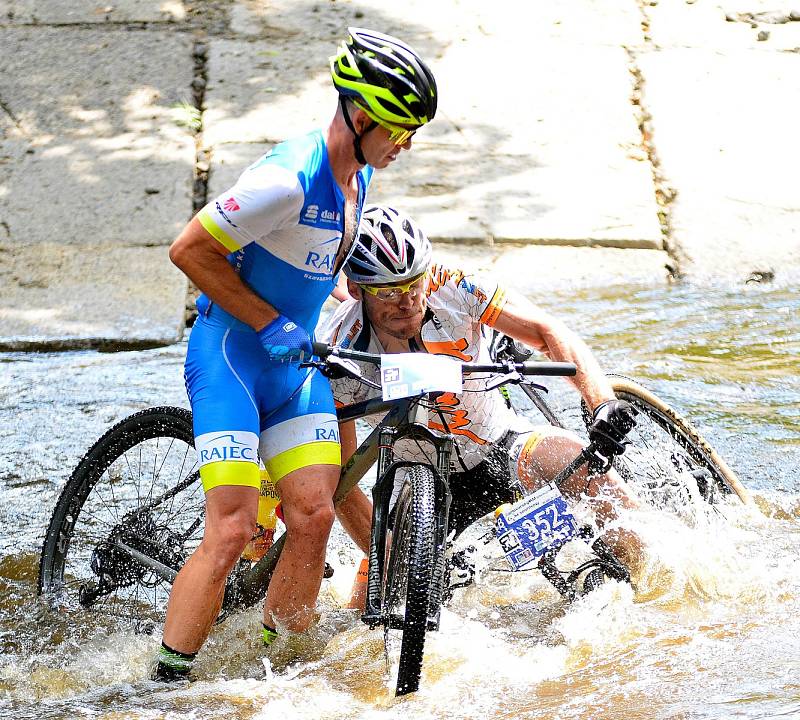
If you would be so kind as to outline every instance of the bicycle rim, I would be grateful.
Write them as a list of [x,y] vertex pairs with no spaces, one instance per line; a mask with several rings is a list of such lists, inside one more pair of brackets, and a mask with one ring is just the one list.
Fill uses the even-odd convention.
[[412,466],[396,501],[395,518],[384,578],[384,634],[387,664],[391,667],[397,644],[394,630],[400,630],[400,645],[397,675],[396,695],[400,696],[416,691],[419,687],[428,619],[435,545],[434,479],[431,469],[426,466]]
[[712,504],[726,497],[736,498],[744,503],[750,503],[750,496],[734,473],[710,445],[691,424],[655,395],[634,381],[618,376],[611,376],[616,396],[631,403],[639,412],[636,426],[629,436],[630,443],[624,455],[615,461],[615,465],[626,480],[634,484],[637,491],[647,502],[655,507],[679,512],[697,497]]
[[139,412],[121,421],[98,440],[77,466],[59,498],[44,540],[39,575],[39,592],[60,609],[78,613],[92,613],[95,627],[99,617],[105,618],[108,626],[148,630],[163,620],[171,584],[119,547],[121,542],[177,571],[201,541],[204,527],[204,498],[193,445],[191,414],[181,408],[159,407]]

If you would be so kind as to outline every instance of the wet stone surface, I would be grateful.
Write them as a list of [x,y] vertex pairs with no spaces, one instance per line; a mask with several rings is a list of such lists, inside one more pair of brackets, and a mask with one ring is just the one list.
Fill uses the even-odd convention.
[[[191,43],[189,36],[155,31],[144,33],[115,29],[0,27],[0,44],[5,48],[0,61],[0,93],[8,132],[0,140],[0,292],[0,348],[21,348],[34,344],[68,347],[111,341],[139,346],[174,342],[180,337],[186,281],[166,258],[166,250],[190,215],[194,149],[191,133],[182,125],[181,104],[186,100],[191,71]],[[103,78],[96,77],[96,67],[104,67]]]

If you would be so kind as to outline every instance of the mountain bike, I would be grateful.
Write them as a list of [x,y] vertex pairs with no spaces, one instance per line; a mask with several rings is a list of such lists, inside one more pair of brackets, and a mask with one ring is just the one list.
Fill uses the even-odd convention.
[[[172,580],[202,539],[204,502],[193,442],[191,414],[182,408],[156,407],[133,414],[112,427],[91,448],[72,473],[57,502],[43,543],[38,588],[53,607],[105,617],[112,623],[123,622],[148,633],[163,619]],[[428,412],[436,412],[436,388],[411,388],[406,396],[372,399],[337,410],[341,422],[378,414],[385,415],[344,466],[334,500],[340,502],[377,462],[377,480],[373,489],[373,523],[370,544],[366,607],[362,619],[371,627],[383,626],[387,654],[400,636],[396,691],[400,695],[415,691],[419,685],[426,632],[437,629],[441,606],[451,590],[448,575],[458,561],[446,558],[451,436],[428,428]],[[748,496],[738,480],[694,429],[657,398],[630,380],[617,380],[617,392],[640,410],[639,426],[619,471],[657,507],[680,506],[683,491],[712,503],[730,495],[746,501]],[[578,576],[627,580],[627,571],[589,527],[573,527],[570,538],[563,535],[564,527],[545,522],[537,534],[549,538],[533,565],[567,598],[574,597]],[[479,364],[458,363],[461,373],[482,373],[486,392],[512,384],[521,386],[550,423],[562,424],[541,395],[545,388],[532,384],[528,376],[575,374],[574,365],[517,361],[502,353],[494,362]],[[221,617],[262,600],[284,543],[281,535],[258,563],[240,562],[228,579]],[[355,361],[381,363],[382,357],[318,344],[314,348],[320,359],[311,363],[317,371],[362,377]],[[590,542],[594,558],[569,572],[557,569],[554,561],[560,550],[574,536]],[[412,463],[394,460],[393,445],[402,439],[428,444],[432,463]],[[607,462],[590,445],[552,481],[553,488],[583,464]],[[564,511],[563,499],[558,492],[551,505],[556,512]]]

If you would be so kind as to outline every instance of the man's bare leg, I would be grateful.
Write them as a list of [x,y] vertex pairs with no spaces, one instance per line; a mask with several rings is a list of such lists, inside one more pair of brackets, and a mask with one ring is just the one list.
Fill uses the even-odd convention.
[[339,504],[336,508],[336,514],[342,526],[351,538],[365,555],[369,553],[369,547],[372,523],[372,503],[358,486],[355,486]]
[[205,641],[218,614],[223,598],[227,575],[240,556],[243,549],[254,533],[259,489],[242,486],[219,486],[209,490],[206,496],[205,530],[203,540],[176,577],[169,599],[163,637],[164,645],[181,654],[194,655]]
[[350,599],[346,607],[363,611],[365,606],[366,592],[367,556],[369,552],[369,547],[372,523],[372,503],[357,485],[355,486],[339,504],[336,509],[337,516],[342,526],[363,553],[365,557],[362,560],[358,568],[351,592]]
[[271,581],[264,608],[264,623],[273,628],[279,625],[291,632],[304,632],[314,620],[316,602],[322,580],[328,537],[335,517],[333,498],[340,474],[339,465],[315,465],[296,470],[279,480],[277,485],[287,529],[285,544]]

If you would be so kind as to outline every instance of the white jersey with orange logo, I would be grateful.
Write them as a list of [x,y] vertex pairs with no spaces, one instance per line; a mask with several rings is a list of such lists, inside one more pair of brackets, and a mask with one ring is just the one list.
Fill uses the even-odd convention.
[[[483,336],[483,326],[492,327],[505,304],[506,291],[496,284],[462,272],[433,265],[430,271],[426,290],[427,308],[421,332],[424,348],[418,348],[420,352],[451,356],[467,362],[489,362],[488,343]],[[439,409],[455,438],[454,471],[469,470],[485,459],[495,443],[510,429],[525,428],[525,423],[515,415],[497,389],[481,392],[485,384],[485,377],[466,377],[462,394],[444,393],[438,400]],[[372,353],[383,353],[383,348],[364,317],[361,301],[350,299],[339,306],[336,311],[317,331],[317,337],[322,341]],[[381,395],[378,391],[348,377],[330,381],[337,404],[347,405]],[[395,447],[397,459],[424,461],[427,455],[410,442]],[[380,369],[370,364],[361,364],[364,376],[378,383]],[[445,429],[439,414],[431,411],[428,426],[441,431]],[[364,419],[374,427],[380,419],[379,415]]]

